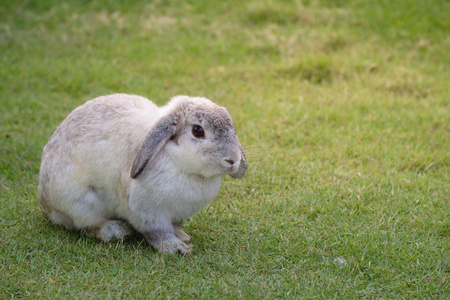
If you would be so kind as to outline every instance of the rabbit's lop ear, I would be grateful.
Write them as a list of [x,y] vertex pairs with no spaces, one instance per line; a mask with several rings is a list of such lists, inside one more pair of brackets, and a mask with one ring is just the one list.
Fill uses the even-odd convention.
[[240,163],[238,169],[235,173],[230,174],[231,177],[234,178],[242,178],[245,174],[247,169],[247,165],[246,158],[243,148],[240,145],[241,157]]
[[131,171],[131,178],[135,178],[141,174],[147,164],[161,149],[168,140],[176,133],[177,129],[177,115],[170,115],[161,119],[152,129],[148,134],[143,143],[140,150],[133,163]]

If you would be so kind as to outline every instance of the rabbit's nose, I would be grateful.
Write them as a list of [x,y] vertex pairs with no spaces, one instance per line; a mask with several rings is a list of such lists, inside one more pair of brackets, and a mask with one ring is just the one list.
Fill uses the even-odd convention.
[[224,160],[230,164],[230,165],[234,165],[234,160],[230,158],[228,158]]

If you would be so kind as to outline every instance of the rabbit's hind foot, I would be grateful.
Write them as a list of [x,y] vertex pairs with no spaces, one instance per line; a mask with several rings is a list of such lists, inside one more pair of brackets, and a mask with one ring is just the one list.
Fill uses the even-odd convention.
[[87,230],[86,233],[89,236],[95,237],[105,243],[114,242],[112,241],[122,240],[129,236],[133,233],[133,229],[131,227],[127,222],[119,220],[108,220],[100,225],[98,228]]

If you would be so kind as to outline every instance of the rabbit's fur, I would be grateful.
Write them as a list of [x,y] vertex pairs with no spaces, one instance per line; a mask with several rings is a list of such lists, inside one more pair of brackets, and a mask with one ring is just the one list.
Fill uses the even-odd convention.
[[[234,129],[232,120],[226,109],[215,104],[206,98],[182,96],[175,97],[165,106],[159,107],[144,97],[122,94],[115,94],[94,99],[75,109],[59,126],[43,150],[39,182],[39,199],[44,211],[53,222],[72,230],[81,230],[106,242],[124,238],[132,232],[132,228],[140,232],[153,247],[164,252],[190,253],[192,246],[185,244],[191,239],[180,227],[181,223],[199,210],[213,199],[220,188],[222,176],[226,174],[238,178],[244,176],[247,168],[245,156]],[[194,136],[194,130],[198,130],[199,125],[205,130],[203,138],[198,132]]]

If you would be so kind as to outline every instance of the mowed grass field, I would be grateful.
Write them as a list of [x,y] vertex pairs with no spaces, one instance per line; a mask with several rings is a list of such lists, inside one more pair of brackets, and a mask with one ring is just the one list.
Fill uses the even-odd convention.
[[[117,1],[1,1],[0,12],[0,298],[74,298],[151,299],[155,298],[332,299],[448,299],[450,295],[450,181],[449,177],[450,147],[450,2],[442,0],[355,1]],[[41,151],[56,127],[75,107],[94,97],[119,92],[143,95],[162,105],[178,94],[205,96],[228,108],[248,159],[249,169],[242,181],[226,177],[217,199],[183,225],[193,238],[194,252],[186,256],[157,254],[140,237],[106,245],[49,223],[36,200]]]

